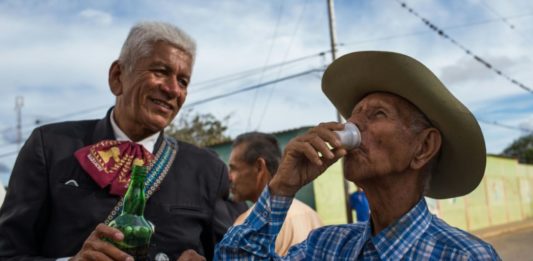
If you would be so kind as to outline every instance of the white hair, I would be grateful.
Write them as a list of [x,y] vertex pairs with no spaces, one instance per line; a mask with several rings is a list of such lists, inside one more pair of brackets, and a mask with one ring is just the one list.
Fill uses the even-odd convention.
[[127,71],[131,72],[138,59],[146,57],[151,54],[154,44],[159,41],[163,41],[172,45],[190,55],[194,64],[195,54],[196,56],[196,43],[189,35],[179,28],[171,24],[160,22],[141,22],[132,27],[126,40],[123,45],[119,58],[119,61],[125,66]]

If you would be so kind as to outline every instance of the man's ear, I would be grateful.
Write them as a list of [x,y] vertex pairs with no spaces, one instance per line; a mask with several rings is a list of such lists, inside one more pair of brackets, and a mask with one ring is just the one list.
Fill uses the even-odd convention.
[[262,180],[266,181],[267,184],[271,177],[269,176],[271,175],[268,170],[265,159],[261,157],[259,157],[256,161],[254,166],[256,173],[257,171],[258,180]]
[[108,82],[112,93],[116,96],[120,96],[123,92],[123,86],[121,76],[122,76],[124,72],[122,67],[118,60],[117,60],[112,63],[112,64],[109,70]]
[[417,146],[413,159],[411,160],[410,167],[416,170],[423,168],[432,158],[436,156],[440,149],[442,140],[441,141],[441,136],[440,131],[435,128],[427,128],[417,135],[421,142]]

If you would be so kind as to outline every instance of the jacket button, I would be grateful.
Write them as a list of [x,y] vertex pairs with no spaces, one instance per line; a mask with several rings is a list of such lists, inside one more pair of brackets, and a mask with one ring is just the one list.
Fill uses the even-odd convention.
[[161,252],[159,253],[155,256],[155,261],[169,261],[169,257],[164,253]]

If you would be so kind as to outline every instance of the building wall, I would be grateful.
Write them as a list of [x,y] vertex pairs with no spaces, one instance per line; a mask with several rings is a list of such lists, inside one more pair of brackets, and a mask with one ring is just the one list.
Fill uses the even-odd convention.
[[[441,200],[427,199],[430,210],[451,225],[466,230],[475,230],[496,225],[533,218],[533,165],[520,164],[514,159],[488,155],[485,175],[478,187],[468,195],[456,198]],[[321,216],[326,224],[341,224],[346,223],[346,212],[344,203],[345,199],[342,186],[343,178],[341,174],[340,163],[336,163],[314,182],[317,211]],[[350,184],[350,192],[355,191],[355,186]]]
[[342,171],[340,161],[331,166],[328,170],[316,179],[313,183],[314,193],[315,195],[316,209],[325,224],[342,224],[346,223],[347,219],[344,188]]

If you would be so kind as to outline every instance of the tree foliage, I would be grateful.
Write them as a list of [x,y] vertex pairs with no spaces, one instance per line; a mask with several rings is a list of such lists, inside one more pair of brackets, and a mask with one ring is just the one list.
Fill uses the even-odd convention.
[[171,124],[166,131],[166,134],[175,137],[176,139],[194,144],[200,147],[204,147],[209,145],[227,141],[231,138],[225,134],[227,127],[227,123],[230,117],[230,115],[225,116],[222,120],[217,119],[215,116],[209,113],[205,114],[195,113],[191,110],[183,111],[177,121]]
[[533,133],[520,137],[516,140],[503,151],[502,155],[518,158],[520,163],[533,164]]

